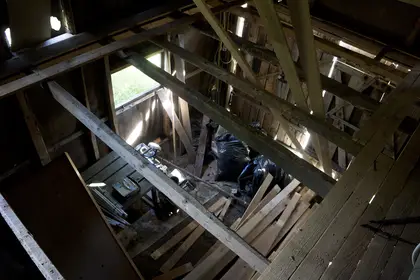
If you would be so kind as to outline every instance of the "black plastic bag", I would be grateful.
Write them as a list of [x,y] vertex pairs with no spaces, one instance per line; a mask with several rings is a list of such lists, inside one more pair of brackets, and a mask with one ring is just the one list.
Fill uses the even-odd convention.
[[277,184],[282,189],[292,180],[291,176],[286,174],[283,169],[279,167],[273,162],[262,155],[260,155],[247,165],[241,173],[238,179],[240,187],[241,192],[246,192],[249,196],[253,197],[261,185],[265,178],[268,173],[269,173],[274,177],[267,191],[271,190],[272,187]]
[[250,161],[249,154],[249,150],[246,144],[238,139],[233,135],[229,133],[223,133],[215,138],[215,142],[217,150],[216,156],[217,158],[218,173],[217,174],[216,181],[228,181],[237,182],[238,177],[244,168]]

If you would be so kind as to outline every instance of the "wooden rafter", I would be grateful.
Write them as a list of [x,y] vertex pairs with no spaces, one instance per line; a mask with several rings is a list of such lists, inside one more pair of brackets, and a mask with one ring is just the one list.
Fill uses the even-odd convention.
[[[232,56],[237,62],[240,67],[245,74],[248,79],[256,85],[261,87],[261,84],[242,53],[240,52],[238,47],[234,41],[230,37],[227,31],[223,29],[220,23],[211,11],[207,6],[204,0],[193,0],[205,18],[223,43],[230,52]],[[289,122],[280,115],[273,112],[275,116],[280,123],[287,134],[298,151],[302,153],[305,153],[300,143],[296,138],[295,134],[290,130]]]
[[[288,2],[291,10],[292,18],[296,31],[296,39],[299,50],[300,57],[304,71],[306,79],[310,103],[310,107],[313,111],[314,115],[322,119],[325,119],[325,113],[320,75],[314,42],[313,33],[310,21],[309,5],[306,1],[292,0]],[[313,140],[320,143],[314,144],[315,148],[319,146],[320,150],[317,152],[320,156],[320,160],[325,172],[330,175],[332,171],[331,160],[329,155],[328,142],[325,138],[319,136]]]
[[[360,109],[370,111],[375,111],[379,106],[379,102],[365,95],[359,94],[361,93],[333,79],[321,74],[321,82],[323,90],[327,91]],[[229,33],[233,40],[237,43],[239,47],[253,56],[277,66],[281,67],[279,62],[274,52],[261,45],[251,42],[232,33]],[[304,72],[300,65],[294,63],[300,79],[304,80]],[[218,39],[218,38],[207,32],[201,29],[199,29],[204,35],[209,36],[214,39]]]
[[[189,112],[188,103],[186,102],[181,98],[178,99],[178,100],[181,113],[181,120],[184,128],[189,139],[192,139],[191,125],[190,120],[190,116]],[[177,78],[185,84],[186,78],[185,64],[184,60],[179,57],[180,56],[175,55],[174,58],[175,65],[176,75]],[[184,35],[182,34],[178,34],[177,39],[178,44],[180,47],[184,47]]]
[[238,89],[240,91],[249,95],[260,102],[265,106],[270,108],[281,114],[288,119],[296,119],[300,124],[317,133],[321,134],[326,138],[344,149],[355,156],[360,151],[362,147],[351,139],[350,135],[343,132],[306,111],[301,109],[286,101],[262,89],[257,88],[247,81],[239,78],[234,75],[201,57],[166,41],[153,41],[163,48],[170,50],[172,53],[176,53],[190,63],[202,69],[206,72]]
[[45,143],[39,127],[34,113],[31,108],[30,104],[28,102],[26,94],[23,92],[18,92],[16,96],[17,96],[18,101],[24,117],[27,127],[32,139],[33,144],[36,150],[42,165],[47,165],[51,160],[51,156],[50,158],[49,152]]
[[[140,173],[151,183],[174,202],[179,207],[194,219],[207,230],[219,239],[225,245],[241,257],[252,267],[258,271],[262,271],[267,267],[268,261],[263,257],[254,249],[230,230],[220,221],[214,216],[190,194],[175,183],[168,177],[155,167],[137,151],[128,144],[111,130],[79,102],[74,97],[55,82],[49,82],[48,85],[55,99],[74,116],[92,131],[105,143],[131,166]],[[183,84],[174,78],[178,82]]]
[[[340,46],[335,43],[319,37],[314,37],[315,43],[315,47],[325,52],[350,62],[369,72],[385,77],[395,82],[399,82],[405,77],[406,73],[377,61],[373,59]],[[287,16],[282,6],[282,20],[284,32],[289,36],[296,36],[296,31],[291,24],[290,10],[287,10]],[[255,19],[257,24],[262,24],[262,20],[248,9],[237,7],[231,10],[231,13],[249,18]],[[313,19],[310,23],[314,24]],[[276,9],[280,8],[276,5]],[[287,17],[287,21],[283,20]],[[323,32],[323,29],[318,31]]]
[[[37,70],[30,74],[23,77],[19,76],[19,78],[10,80],[6,83],[0,86],[0,99],[25,88],[29,87],[46,80],[53,78],[58,75],[75,69],[87,63],[92,62],[100,58],[126,48],[128,48],[148,40],[153,37],[176,30],[189,25],[199,19],[202,16],[199,14],[194,14],[194,15],[181,18],[156,27],[151,28],[138,34],[131,36],[132,32],[127,33],[123,36],[118,37],[115,42],[99,47],[92,49],[86,49],[80,55],[80,52],[76,52],[77,55],[63,61],[46,64],[52,66],[46,66],[40,70]],[[242,1],[236,2],[235,2],[212,9],[214,13],[226,10],[228,8],[242,3]],[[91,34],[85,34],[85,36],[91,36]],[[87,39],[93,39],[90,37],[85,40],[91,42]]]
[[186,86],[164,71],[149,62],[140,55],[130,52],[128,54],[136,64],[137,68],[150,77],[178,94],[191,105],[227,129],[232,133],[260,152],[268,157],[290,174],[309,187],[315,188],[314,190],[323,197],[331,188],[334,180],[319,170],[309,163],[301,159],[268,136],[262,135],[257,132],[252,130],[235,116],[211,101],[200,93]]
[[[305,110],[309,110],[304,93],[302,89],[295,65],[295,64],[291,56],[287,41],[280,22],[274,9],[273,3],[269,0],[259,0],[254,2],[257,8],[265,27],[268,37],[272,44],[274,51],[276,54],[289,85],[295,101],[299,107]],[[324,169],[327,173],[331,174],[331,165],[328,159],[328,145],[322,140],[319,139],[318,135],[312,135],[313,142],[319,158],[323,159]]]
[[[359,140],[367,143],[332,190],[325,198],[319,208],[312,214],[311,218],[306,222],[302,231],[297,233],[274,260],[268,269],[262,275],[260,279],[266,280],[277,279],[289,279],[311,251],[317,256],[306,260],[320,259],[318,253],[311,250],[318,244],[323,245],[319,241],[326,241],[321,238],[332,236],[323,234],[335,224],[336,218],[341,216],[341,220],[346,219],[346,223],[353,224],[357,222],[358,217],[351,217],[347,215],[339,216],[346,203],[353,192],[363,192],[362,182],[371,169],[376,172],[377,165],[376,161],[386,157],[381,154],[385,144],[399,127],[405,116],[409,114],[410,107],[419,96],[418,91],[420,84],[418,65],[392,93],[390,99],[381,106],[370,120],[368,125],[360,128]],[[338,250],[352,229],[347,227],[336,237],[332,243],[330,238],[327,244],[334,246],[332,250]],[[354,193],[355,203],[360,205],[360,201],[368,201],[370,196],[361,198],[358,193]],[[413,162],[418,161],[418,151],[407,153]],[[420,133],[418,129],[413,137],[411,144],[417,143]],[[348,263],[344,262],[339,269],[340,273]],[[334,230],[332,235],[336,235],[338,230]],[[414,148],[418,150],[418,145],[414,144]],[[321,274],[315,274],[317,280]],[[316,272],[311,268],[311,275]],[[397,95],[403,91],[405,95]],[[407,167],[402,169],[407,172]],[[395,188],[395,183],[391,184]],[[290,261],[293,256],[293,262]]]

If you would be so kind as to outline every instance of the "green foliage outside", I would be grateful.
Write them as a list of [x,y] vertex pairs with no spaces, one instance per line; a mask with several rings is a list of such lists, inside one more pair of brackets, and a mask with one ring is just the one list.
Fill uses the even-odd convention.
[[[133,66],[129,66],[111,75],[115,106],[117,107],[138,95],[159,86],[157,82],[150,78],[139,70]],[[161,67],[161,52],[148,58],[149,61],[160,67]]]

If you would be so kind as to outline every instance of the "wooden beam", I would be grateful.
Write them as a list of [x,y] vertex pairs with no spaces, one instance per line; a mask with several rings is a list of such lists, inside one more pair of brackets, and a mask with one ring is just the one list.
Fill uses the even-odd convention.
[[118,134],[118,125],[116,115],[116,111],[114,99],[114,95],[112,85],[111,73],[110,69],[109,60],[109,56],[105,56],[104,58],[105,72],[105,79],[106,87],[105,98],[107,109],[108,121],[110,122],[112,130]]
[[237,46],[232,40],[225,29],[221,26],[219,21],[208,7],[204,0],[193,0],[195,4],[196,4],[200,11],[216,33],[220,39],[229,51],[234,59],[235,59],[248,79],[255,84],[258,85],[260,84],[255,74],[246,60],[244,56],[240,52]]
[[[81,67],[80,70],[81,79],[83,90],[84,104],[88,110],[91,110],[90,102],[89,97],[89,92],[87,91],[85,79],[85,74],[84,67]],[[100,156],[97,139],[95,135],[90,131],[88,131],[88,135],[90,140],[91,146],[93,153],[94,159],[95,161],[99,160]],[[105,68],[107,72],[107,67],[105,67]],[[107,75],[106,72],[105,75]],[[108,78],[107,81],[109,81]]]
[[[179,105],[181,113],[181,120],[186,133],[190,140],[192,140],[192,136],[191,127],[190,117],[188,103],[183,100],[182,98],[178,98]],[[184,83],[186,82],[186,78],[185,61],[178,56],[174,55],[175,68],[176,72],[176,76],[180,81]],[[178,44],[181,48],[185,46],[184,41],[184,35],[182,34],[178,34],[177,39]]]
[[[327,91],[360,109],[370,111],[375,111],[379,106],[379,102],[365,95],[333,79],[321,74],[321,82],[323,90]],[[281,67],[281,66],[274,52],[266,48],[265,46],[254,43],[238,36],[230,32],[230,35],[234,41],[239,45],[237,46],[253,56],[277,66]],[[302,68],[299,64],[295,63],[296,68],[300,79],[304,81],[304,73]],[[202,29],[198,29],[201,33],[214,39],[218,40],[219,39],[210,33]],[[289,92],[286,89],[284,93]]]
[[322,196],[324,196],[331,188],[334,180],[310,164],[298,157],[268,136],[263,135],[252,130],[238,118],[216,104],[200,93],[188,87],[172,76],[149,62],[143,57],[134,53],[128,53],[132,60],[136,62],[136,67],[140,69],[144,73],[159,83],[177,93],[192,106],[218,123],[249,145],[268,157],[290,174]]
[[[201,14],[196,14],[194,15],[185,17],[148,30],[124,39],[119,40],[101,47],[88,51],[64,61],[52,65],[40,70],[35,70],[33,74],[30,74],[18,79],[9,82],[0,86],[0,99],[11,94],[28,87],[74,69],[105,56],[126,48],[134,46],[151,38],[161,34],[167,33],[188,25],[200,18]],[[214,13],[219,12],[238,4],[236,1],[233,3],[212,9]]]
[[[277,279],[289,279],[297,268],[320,239],[342,209],[344,205],[359,184],[363,179],[370,169],[375,169],[375,162],[383,149],[386,142],[398,128],[403,119],[407,114],[414,96],[419,93],[417,89],[420,84],[420,80],[416,79],[418,73],[413,76],[408,75],[398,88],[405,88],[408,92],[403,96],[399,96],[402,101],[383,104],[379,110],[386,112],[390,111],[393,115],[387,115],[377,126],[369,137],[361,140],[367,141],[367,144],[355,159],[329,194],[323,201],[318,209],[312,214],[311,219],[306,222],[303,231],[297,233],[291,241],[283,249],[270,266],[262,275],[260,279],[266,280]],[[363,130],[371,128],[361,128],[362,135],[366,135]],[[343,236],[340,242],[345,240]]]
[[[325,52],[345,60],[352,64],[376,75],[382,76],[392,80],[392,81],[399,82],[403,79],[406,73],[368,57],[348,49],[328,40],[318,37],[314,37],[315,43],[315,47]],[[283,24],[283,28],[286,34],[293,37],[296,36],[296,31],[292,25],[291,10],[282,7],[281,10],[285,12],[287,10],[287,15],[282,12],[281,15],[281,20]],[[255,15],[251,10],[238,7],[231,10],[233,14],[245,16],[246,17],[256,19],[256,22],[261,24],[261,19]],[[316,30],[326,35],[325,30],[319,30],[313,25],[317,22],[311,19],[311,23],[315,30]],[[274,6],[278,8],[279,4]]]
[[200,177],[201,177],[202,173],[202,169],[205,155],[208,137],[208,132],[207,125],[210,119],[205,115],[203,115],[199,140],[198,146],[196,154],[196,158],[194,166],[194,175]]
[[36,150],[42,165],[47,165],[51,160],[51,156],[50,158],[49,152],[43,138],[42,134],[38,125],[36,117],[29,104],[25,92],[17,92],[17,98],[25,120],[27,127],[32,139],[33,144]]
[[[232,56],[237,62],[240,67],[245,74],[248,79],[254,84],[258,86],[263,87],[262,86],[255,74],[236,44],[230,37],[227,31],[224,29],[222,27],[217,19],[207,6],[204,0],[193,0],[201,12],[213,29],[223,43],[230,52]],[[288,122],[279,114],[273,114],[280,123],[287,134],[299,152],[305,153],[300,143],[296,138],[295,134],[291,131]]]
[[[241,257],[252,267],[258,271],[262,271],[267,267],[268,261],[243,240],[230,230],[220,221],[215,217],[189,193],[180,187],[155,167],[137,151],[129,145],[117,135],[88,110],[70,94],[55,82],[49,82],[48,85],[55,99],[65,108],[93,132],[114,151],[137,171],[140,173],[151,183],[174,202],[177,206],[189,215],[208,231],[221,241],[222,243]],[[174,79],[179,83],[178,79]]]
[[[42,47],[29,49],[24,51],[17,56],[4,62],[2,69],[0,72],[0,80],[24,72],[29,68],[32,68],[39,65],[44,62],[56,59],[64,54],[69,53],[105,38],[112,34],[118,34],[137,25],[139,25],[154,18],[165,15],[186,5],[192,4],[187,0],[177,0],[169,2],[169,3],[137,14],[129,18],[126,18],[116,23],[113,23],[94,32],[85,32],[73,35],[68,38],[58,42],[48,44],[47,40]],[[66,34],[67,36],[71,34]]]
[[[171,100],[168,90],[160,91],[157,94],[161,102],[163,107],[170,119],[174,128],[178,135],[186,150],[189,158],[191,160],[195,159],[195,151],[190,139],[187,134],[179,119],[174,110],[174,106]],[[125,59],[131,64],[135,67],[135,63],[129,58]]]
[[244,80],[239,78],[214,64],[197,55],[168,42],[164,41],[159,41],[154,43],[179,55],[189,62],[197,67],[201,68],[206,72],[236,88],[243,92],[248,94],[268,107],[283,115],[286,119],[295,119],[302,125],[315,132],[322,135],[326,138],[344,149],[355,156],[361,149],[361,146],[353,141],[349,135],[341,131],[324,121],[319,119],[315,116],[311,115],[307,111],[297,107],[278,97],[262,89],[256,87],[250,83]]
[[[296,31],[296,39],[300,54],[300,58],[306,79],[310,103],[310,107],[313,111],[314,115],[321,119],[325,119],[325,113],[320,75],[314,42],[313,33],[310,21],[309,3],[305,1],[296,0],[292,0],[288,2],[291,12],[292,18]],[[328,141],[320,135],[312,141],[319,142],[314,144],[315,148],[319,147],[317,154],[319,155],[319,159],[324,170],[327,174],[331,174],[332,170],[331,161],[329,154]]]

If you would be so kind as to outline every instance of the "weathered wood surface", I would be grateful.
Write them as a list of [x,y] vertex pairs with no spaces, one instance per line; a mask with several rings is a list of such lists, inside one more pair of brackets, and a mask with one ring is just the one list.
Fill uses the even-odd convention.
[[187,192],[177,185],[168,177],[155,168],[148,160],[142,157],[140,153],[130,146],[123,140],[119,136],[114,133],[95,116],[90,112],[58,84],[54,82],[49,82],[48,85],[55,99],[85,125],[91,130],[105,143],[139,172],[151,183],[174,202],[179,207],[188,214],[229,248],[245,259],[250,266],[259,271],[263,271],[267,266],[267,260],[263,257],[243,240],[230,230],[219,220],[206,210],[206,208]]

